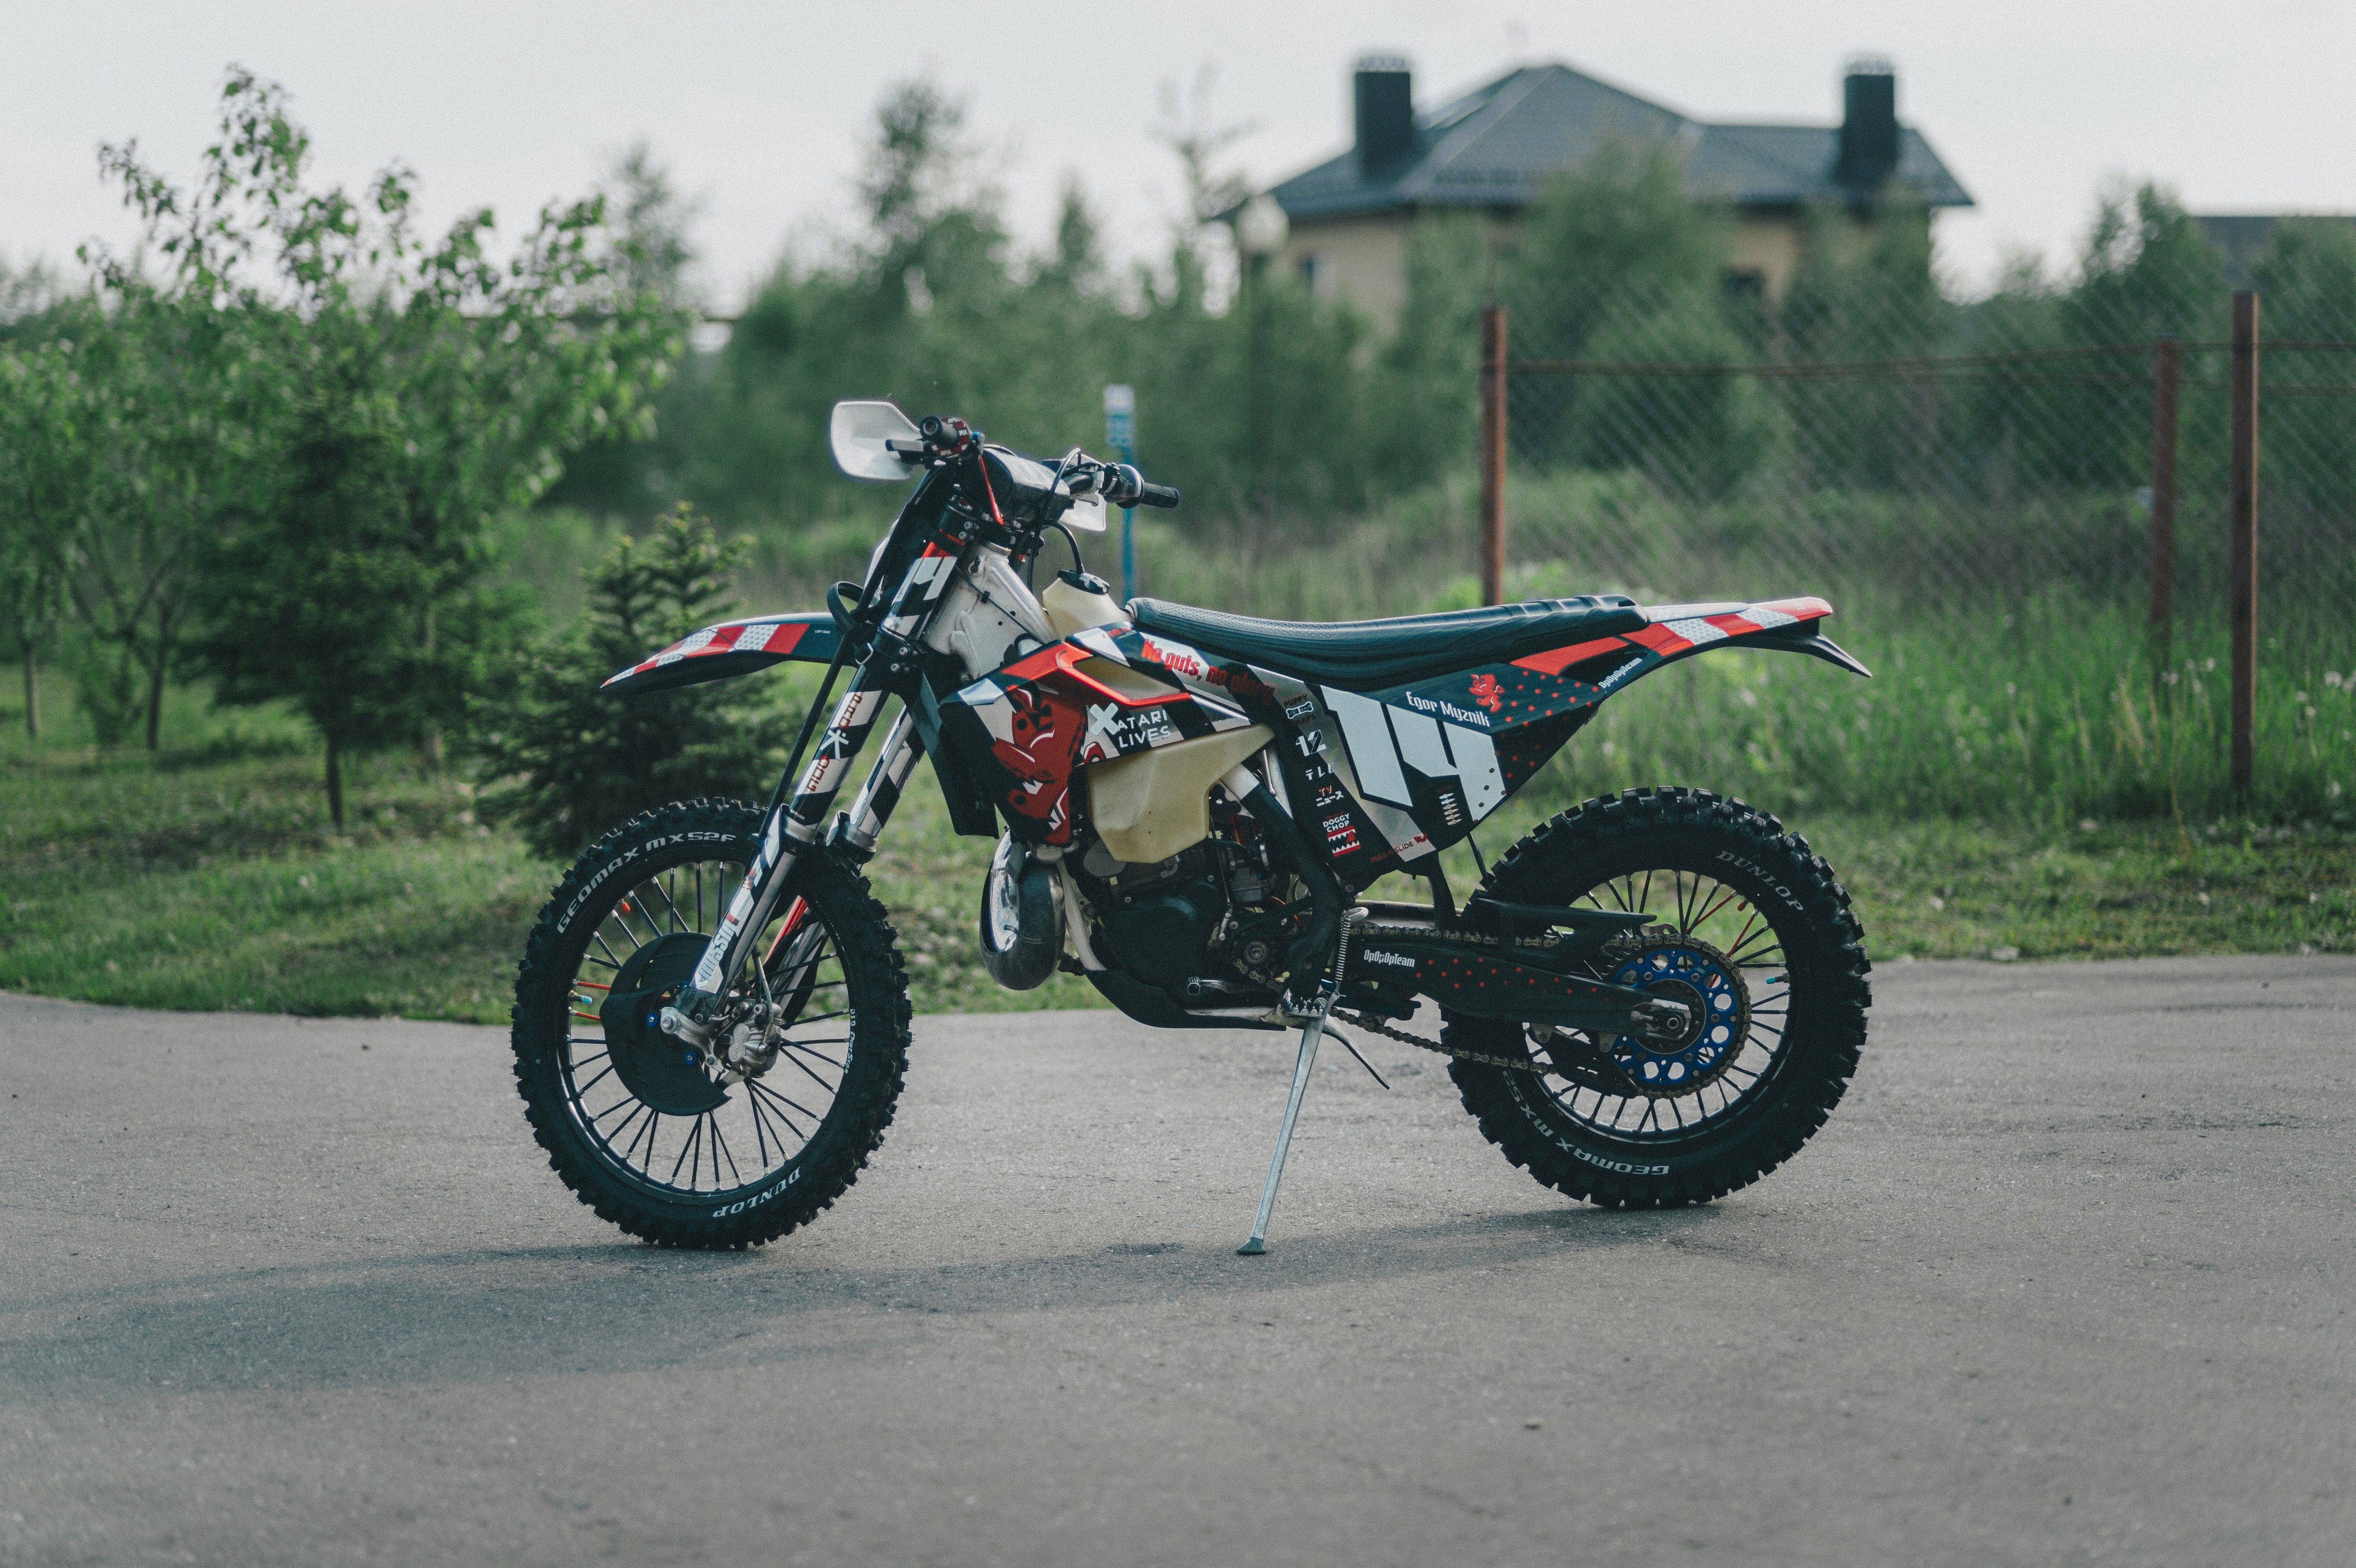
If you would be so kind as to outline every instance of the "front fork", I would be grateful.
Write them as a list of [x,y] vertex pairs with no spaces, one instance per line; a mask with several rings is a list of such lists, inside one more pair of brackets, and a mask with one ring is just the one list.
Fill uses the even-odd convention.
[[[816,753],[791,794],[773,805],[762,824],[755,858],[676,1006],[663,1009],[660,1027],[700,1046],[709,1046],[714,1008],[769,921],[801,855],[820,844],[823,829],[851,763],[865,744],[887,696],[869,664],[859,670],[831,716]],[[894,741],[857,801],[865,843],[870,846],[888,817],[913,758],[905,714],[892,732]]]
[[[862,748],[886,698],[884,675],[916,643],[955,574],[961,552],[949,540],[935,539],[908,565],[879,630],[877,645],[857,667],[850,687],[837,707],[815,756],[789,797],[773,805],[763,822],[755,859],[678,1002],[659,1015],[662,1029],[689,1040],[709,1052],[716,1008],[758,933],[765,928],[801,855],[819,845],[830,810],[851,763]],[[863,815],[875,803],[876,780],[860,796]],[[881,804],[884,816],[897,800],[896,784]],[[896,755],[888,752],[878,771],[893,767]]]

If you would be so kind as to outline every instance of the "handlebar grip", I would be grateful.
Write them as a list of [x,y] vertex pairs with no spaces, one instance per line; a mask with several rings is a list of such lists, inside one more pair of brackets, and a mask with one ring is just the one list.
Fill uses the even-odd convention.
[[1143,506],[1165,509],[1176,509],[1181,504],[1181,491],[1175,487],[1142,482],[1138,488],[1138,503]]

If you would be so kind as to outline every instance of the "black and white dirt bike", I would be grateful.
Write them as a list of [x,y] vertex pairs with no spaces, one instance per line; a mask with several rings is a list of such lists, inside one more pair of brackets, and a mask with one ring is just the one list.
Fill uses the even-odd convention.
[[[1140,598],[1123,608],[1080,565],[1073,529],[1101,530],[1107,505],[1175,507],[1179,494],[1075,449],[1056,460],[1024,457],[953,419],[910,420],[891,403],[846,401],[832,411],[833,454],[852,476],[915,484],[861,583],[837,583],[826,612],[764,616],[703,629],[607,681],[619,693],[653,692],[806,659],[830,667],[770,803],[695,800],[648,813],[610,832],[572,868],[529,936],[514,1016],[515,1068],[532,1127],[559,1175],[604,1218],[648,1241],[702,1248],[763,1243],[813,1218],[851,1186],[891,1120],[905,1067],[911,1009],[893,930],[861,873],[923,754],[958,832],[998,840],[980,901],[979,942],[990,973],[1009,988],[1035,987],[1059,968],[1083,975],[1130,1019],[1164,1028],[1300,1029],[1297,1066],[1247,1253],[1258,1253],[1318,1044],[1332,1019],[1440,1052],[1483,1135],[1545,1184],[1606,1205],[1681,1206],[1743,1188],[1790,1157],[1823,1123],[1858,1064],[1869,998],[1862,933],[1830,868],[1769,815],[1693,788],[1640,789],[1556,816],[1509,848],[1460,901],[1437,853],[1494,813],[1616,693],[1665,663],[1726,645],[1785,650],[1867,673],[1820,632],[1821,599],[1642,607],[1623,597],[1583,597],[1360,623],[1290,624]],[[847,808],[837,809],[850,770],[896,699],[879,754]],[[1393,872],[1426,884],[1428,901],[1378,901],[1359,895]],[[1073,567],[1031,587],[1051,532],[1070,544]],[[843,671],[850,680],[803,771],[810,737]],[[1426,1001],[1445,1023],[1437,1040],[1413,1029]]]

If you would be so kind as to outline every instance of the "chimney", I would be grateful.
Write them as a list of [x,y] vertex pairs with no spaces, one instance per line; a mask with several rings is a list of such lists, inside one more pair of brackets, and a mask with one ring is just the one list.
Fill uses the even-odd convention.
[[1869,56],[1854,58],[1847,66],[1844,81],[1844,118],[1838,133],[1838,148],[1833,180],[1866,197],[1875,193],[1896,172],[1900,155],[1899,128],[1895,110],[1894,66],[1886,59]]
[[1369,56],[1360,59],[1355,69],[1355,147],[1362,174],[1372,175],[1412,155],[1416,146],[1409,66],[1400,57]]

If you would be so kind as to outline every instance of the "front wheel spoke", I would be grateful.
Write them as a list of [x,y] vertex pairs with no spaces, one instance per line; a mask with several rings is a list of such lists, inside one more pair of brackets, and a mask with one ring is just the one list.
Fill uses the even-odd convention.
[[714,1185],[718,1185],[719,1170],[719,1157],[726,1157],[734,1185],[740,1187],[744,1185],[744,1180],[720,1127],[717,1117],[714,1114],[712,1117],[712,1136],[717,1154],[714,1159]]
[[[680,1169],[686,1161],[691,1152],[700,1148],[703,1117],[698,1116],[693,1121],[690,1136],[683,1142],[668,1180],[675,1186]],[[700,1166],[690,1170],[690,1186],[694,1185]]]
[[[656,888],[662,897],[670,916],[673,933],[697,929],[685,923],[668,885],[658,881]],[[675,870],[666,875],[675,878]]]
[[660,890],[657,884],[650,880],[634,891],[631,899],[625,901],[625,909],[636,913],[640,921],[647,925],[651,940],[659,941],[665,933],[652,917],[646,895],[647,888],[653,887],[658,893]]
[[[661,1114],[650,1109],[649,1117],[644,1125],[645,1140],[645,1153],[643,1167],[651,1170],[651,1162],[657,1157]],[[635,1159],[637,1156],[637,1139],[634,1137],[629,1155]]]
[[585,1083],[581,1084],[574,1092],[576,1097],[585,1094],[605,1078],[615,1072],[615,1066],[609,1061],[607,1066],[601,1071]]
[[609,962],[608,966],[617,970],[622,967],[622,962],[614,954],[612,949],[599,931],[593,931],[592,936]]
[[786,1128],[784,1134],[772,1127],[769,1135],[777,1146],[779,1163],[786,1159],[789,1135],[793,1144],[808,1144],[808,1135],[781,1109],[765,1104],[763,1097],[755,1093],[749,1101],[765,1118],[773,1118]]
[[[785,1058],[813,1082],[831,1093],[838,1092],[838,1083],[830,1083],[818,1074],[797,1054]],[[830,1065],[836,1065],[829,1059],[819,1054],[819,1060],[829,1061]]]
[[[747,1093],[746,1102],[756,1139],[756,1152],[765,1170],[772,1163],[768,1150],[768,1137],[764,1111],[757,1096]],[[782,1154],[782,1141],[779,1148]]]
[[794,1124],[786,1115],[787,1108],[809,1118],[814,1124],[822,1119],[817,1114],[790,1098],[755,1081],[747,1080],[760,1096],[773,1102],[773,1110],[794,1132],[798,1138],[806,1136],[798,1125]]
[[594,1114],[589,1120],[593,1128],[605,1118],[626,1108],[633,1113],[608,1131],[601,1130],[601,1135],[610,1140],[616,1137],[636,1120],[637,1115],[649,1109],[634,1096],[626,1095],[604,1110]]

